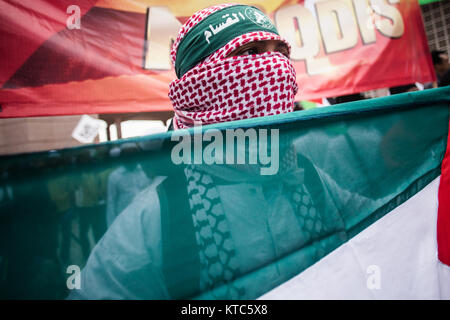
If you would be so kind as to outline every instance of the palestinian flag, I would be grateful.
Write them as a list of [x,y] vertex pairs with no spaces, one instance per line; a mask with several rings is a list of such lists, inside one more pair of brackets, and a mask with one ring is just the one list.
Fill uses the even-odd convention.
[[[372,299],[450,299],[450,181],[449,118],[450,88],[446,87],[267,117],[219,124],[109,143],[41,153],[1,157],[1,248],[10,248],[2,251],[2,297],[30,297],[37,292],[46,297],[92,299],[295,299],[303,298]],[[247,138],[236,150],[270,160],[259,163],[218,163],[210,159],[220,160],[219,144],[214,144],[229,133],[246,132]],[[181,151],[183,141],[193,142],[194,163],[188,164],[178,159],[188,160]],[[114,220],[99,235],[97,225],[114,208],[118,210]],[[80,268],[82,273],[66,274],[67,266]],[[69,229],[71,245],[60,245],[66,237]],[[250,138],[254,133],[260,140],[254,145]],[[277,170],[263,175],[269,165]],[[201,149],[195,148],[201,136]],[[57,278],[58,267],[64,276]]]

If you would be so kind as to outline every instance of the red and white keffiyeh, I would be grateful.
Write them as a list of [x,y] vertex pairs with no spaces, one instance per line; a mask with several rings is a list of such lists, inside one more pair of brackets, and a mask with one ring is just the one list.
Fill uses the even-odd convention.
[[[279,40],[284,42],[290,47],[288,43],[278,35],[270,32],[258,31],[244,34],[233,39],[186,73],[179,79],[171,82],[169,95],[175,111],[174,124],[175,129],[191,128],[195,122],[203,125],[236,120],[279,114],[293,111],[294,97],[298,90],[295,71],[289,59],[279,52],[270,52],[245,56],[226,57],[233,51],[243,45],[250,42],[270,40]],[[229,5],[222,5],[205,9],[194,14],[181,29],[171,53],[172,63],[176,61],[176,50],[183,36],[195,25],[211,13],[221,9]]]

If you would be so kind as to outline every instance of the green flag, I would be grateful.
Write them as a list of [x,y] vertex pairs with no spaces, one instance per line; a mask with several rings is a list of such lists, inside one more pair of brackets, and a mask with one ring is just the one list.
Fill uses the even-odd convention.
[[448,134],[450,91],[447,87],[272,116],[225,123],[69,149],[1,157],[0,204],[1,222],[0,285],[2,298],[101,299],[154,299],[359,298],[424,298],[449,297],[450,277],[445,265],[449,263],[449,204],[449,171],[446,153]]

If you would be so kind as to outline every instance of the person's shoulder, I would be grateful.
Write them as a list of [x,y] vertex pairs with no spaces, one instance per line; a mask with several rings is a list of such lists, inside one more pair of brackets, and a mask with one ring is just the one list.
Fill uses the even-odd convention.
[[140,249],[141,252],[154,249],[154,244],[158,242],[158,234],[159,236],[161,209],[157,188],[165,179],[165,177],[156,177],[151,184],[140,192],[133,200],[117,217],[97,245],[97,251],[110,252],[108,253],[126,252]]
[[140,207],[144,209],[148,208],[147,205],[148,202],[152,202],[157,201],[158,197],[158,187],[165,181],[167,177],[163,176],[157,176],[152,179],[151,183],[136,195],[133,201],[130,205],[134,206],[135,208],[136,209]]
[[150,215],[152,216],[160,214],[160,204],[158,191],[158,187],[162,184],[166,177],[162,176],[156,176],[148,186],[143,189],[134,197],[132,201],[120,214],[116,219],[114,224],[118,223],[123,225],[123,224],[137,219],[142,221],[145,215]]

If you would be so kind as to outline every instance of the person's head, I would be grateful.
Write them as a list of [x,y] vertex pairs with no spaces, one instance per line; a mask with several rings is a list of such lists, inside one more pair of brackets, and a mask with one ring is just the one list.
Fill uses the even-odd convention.
[[437,76],[440,77],[446,73],[450,68],[449,59],[448,55],[445,51],[439,50],[435,50],[431,52],[433,64],[436,72]]
[[252,6],[227,4],[210,7],[197,12],[182,26],[171,52],[171,58],[178,79],[171,83],[169,96],[173,104],[175,113],[174,124],[175,128],[192,127],[195,123],[209,124],[289,112],[293,110],[294,99],[297,89],[295,71],[289,59],[290,45],[281,37],[269,18],[258,9]]
[[408,92],[418,91],[418,86],[417,88],[416,84],[410,84],[406,85],[403,85],[389,88],[389,91],[391,95]]

